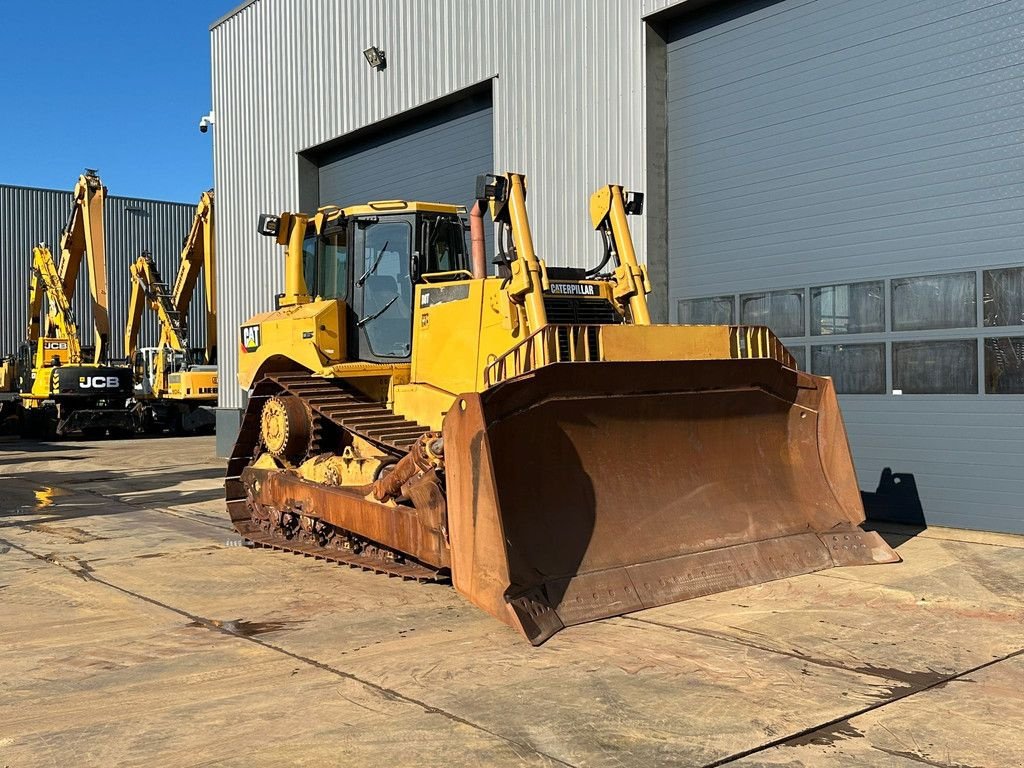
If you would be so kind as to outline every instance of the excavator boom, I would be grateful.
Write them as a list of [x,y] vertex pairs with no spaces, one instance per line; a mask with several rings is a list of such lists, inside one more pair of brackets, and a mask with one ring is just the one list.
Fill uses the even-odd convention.
[[[71,215],[61,237],[59,272],[63,293],[68,303],[73,300],[81,267],[84,261],[87,267],[95,336],[93,362],[97,364],[106,359],[108,342],[110,330],[105,251],[105,239],[103,214],[106,190],[95,171],[89,170],[79,178],[74,189]],[[51,316],[55,322],[59,322],[54,315],[51,308]]]

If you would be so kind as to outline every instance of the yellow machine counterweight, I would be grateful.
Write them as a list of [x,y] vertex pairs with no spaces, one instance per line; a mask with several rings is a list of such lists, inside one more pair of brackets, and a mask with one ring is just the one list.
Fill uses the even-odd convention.
[[[832,381],[799,371],[785,346],[765,327],[652,325],[646,298],[651,284],[635,253],[626,217],[642,212],[643,196],[611,184],[591,197],[591,222],[605,242],[604,259],[592,270],[547,266],[531,237],[523,175],[481,176],[471,216],[473,253],[466,252],[462,206],[396,200],[260,217],[259,230],[285,248],[285,289],[275,310],[249,318],[240,329],[239,383],[250,395],[226,477],[227,508],[237,530],[250,541],[418,580],[449,579],[463,596],[539,644],[565,626],[836,565],[893,562],[899,558],[876,533],[861,531],[864,513]],[[497,276],[484,275],[481,200],[500,229]]]

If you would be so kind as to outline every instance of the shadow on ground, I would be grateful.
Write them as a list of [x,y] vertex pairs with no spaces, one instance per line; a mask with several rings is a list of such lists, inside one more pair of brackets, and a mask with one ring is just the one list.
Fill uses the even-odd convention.
[[882,472],[875,492],[862,491],[861,494],[867,520],[866,528],[877,531],[890,546],[897,548],[926,529],[927,524],[915,477],[912,473],[895,473],[887,466]]
[[[136,507],[148,508],[164,506],[195,505],[223,498],[223,488],[219,481],[221,471],[215,467],[203,467],[187,470],[174,467],[164,470],[123,472],[107,470],[94,470],[79,472],[41,471],[15,472],[5,478],[4,499],[0,501],[0,518],[35,514],[47,522],[64,521],[93,516],[122,514]],[[198,480],[218,481],[213,487],[195,489],[167,487]],[[0,522],[0,528],[22,523],[21,522]]]

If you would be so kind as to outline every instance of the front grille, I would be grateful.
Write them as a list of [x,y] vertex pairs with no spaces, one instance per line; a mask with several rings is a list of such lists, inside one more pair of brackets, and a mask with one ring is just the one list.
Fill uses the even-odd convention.
[[622,318],[615,310],[611,303],[603,299],[545,296],[544,301],[548,322],[552,324],[617,324],[622,322]]
[[[565,325],[594,325],[617,324],[622,323],[622,318],[608,301],[601,299],[587,299],[571,297],[556,297],[546,296],[544,300],[547,319],[550,324]],[[559,329],[557,335],[560,360],[570,360],[570,337],[568,329]],[[592,334],[587,337],[587,344],[590,360],[597,360],[600,356],[597,334]]]

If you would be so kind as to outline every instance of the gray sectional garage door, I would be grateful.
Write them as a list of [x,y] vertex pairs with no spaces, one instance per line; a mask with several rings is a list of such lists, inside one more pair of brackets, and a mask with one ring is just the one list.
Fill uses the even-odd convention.
[[395,126],[384,128],[380,134],[349,144],[322,159],[319,175],[319,197],[322,204],[354,204],[372,200],[399,199],[467,204],[473,199],[477,174],[493,172],[492,110],[489,96],[467,99]]
[[781,2],[723,3],[679,19],[670,31],[668,46],[668,141],[670,289],[673,311],[684,322],[766,322],[780,333],[806,368],[835,377],[866,502],[878,516],[1024,533],[1024,141],[1024,0],[927,0],[907,1],[785,0]]

